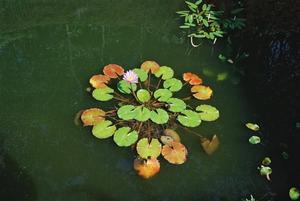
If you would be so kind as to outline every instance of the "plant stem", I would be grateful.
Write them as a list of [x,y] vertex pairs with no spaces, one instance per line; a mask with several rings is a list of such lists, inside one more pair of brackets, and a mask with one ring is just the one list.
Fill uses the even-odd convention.
[[155,89],[157,90],[161,82],[162,78],[162,76],[159,80],[157,85]]

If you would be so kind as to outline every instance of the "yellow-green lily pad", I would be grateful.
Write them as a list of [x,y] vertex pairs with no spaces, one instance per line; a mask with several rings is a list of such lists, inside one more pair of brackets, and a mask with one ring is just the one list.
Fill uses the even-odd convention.
[[258,144],[262,141],[261,140],[259,136],[251,136],[249,139],[249,143],[254,144]]
[[147,90],[143,89],[139,89],[137,92],[137,97],[139,101],[143,103],[149,101],[151,96],[150,95],[150,94]]
[[129,120],[134,119],[135,115],[136,117],[136,113],[135,109],[136,107],[132,105],[125,105],[121,107],[120,107],[117,112],[118,117],[124,120]]
[[94,136],[100,139],[104,139],[112,136],[116,130],[116,126],[111,124],[114,124],[111,121],[107,120],[99,123],[94,126],[93,125],[92,133]]
[[165,80],[163,84],[164,88],[168,89],[173,92],[177,92],[177,91],[181,90],[182,86],[183,86],[181,81],[180,80],[175,78],[173,78]]
[[259,125],[252,123],[246,123],[246,125],[245,123],[246,127],[254,131],[258,131],[260,129]]
[[137,85],[134,83],[130,83],[124,80],[120,80],[117,85],[118,90],[122,93],[126,94],[130,94],[132,91],[136,91],[137,89]]
[[160,77],[164,80],[165,80],[169,79],[173,77],[174,73],[173,69],[167,66],[161,66],[158,71],[154,74],[156,77]]
[[113,139],[116,144],[121,147],[126,147],[130,146],[135,143],[138,139],[138,135],[137,131],[133,130],[132,132],[130,127],[124,127],[120,128],[115,132],[114,137]]
[[173,95],[171,91],[167,89],[159,89],[154,92],[154,96],[157,100],[161,102],[165,102],[169,100],[167,99],[170,99],[172,96]]
[[178,116],[177,119],[183,126],[190,127],[196,127],[200,125],[201,121],[201,120],[198,113],[195,112],[191,110],[185,110],[180,113],[182,114]]
[[96,100],[101,101],[107,101],[112,99],[113,97],[112,93],[115,91],[111,88],[106,86],[107,87],[102,88],[98,88],[94,90],[93,89],[92,95]]
[[219,117],[219,111],[214,107],[210,105],[202,104],[204,105],[199,105],[201,106],[196,107],[196,111],[200,112],[199,113],[199,117],[200,115],[201,120],[206,121],[214,121],[218,119]]
[[138,77],[142,83],[143,82],[146,81],[148,77],[148,73],[144,70],[139,68],[136,68],[132,70],[138,75]]
[[172,112],[181,112],[185,110],[186,109],[186,105],[184,101],[180,99],[176,98],[170,98],[167,102],[169,106],[168,110]]
[[300,193],[298,189],[294,187],[293,187],[291,188],[290,188],[289,192],[289,196],[291,199],[292,200],[298,200],[300,197]]
[[136,149],[137,149],[137,154],[138,152],[139,156],[145,159],[148,159],[150,157],[156,158],[160,155],[161,151],[161,144],[157,139],[153,138],[152,139],[149,143],[148,138],[143,138],[138,141]]
[[147,121],[150,118],[151,114],[151,113],[149,109],[145,107],[138,106],[138,108],[137,106],[134,112],[135,114],[134,119],[135,119],[141,122]]
[[169,115],[168,114],[165,110],[161,109],[156,109],[155,111],[151,111],[150,119],[155,123],[158,124],[163,124],[167,123],[169,119]]

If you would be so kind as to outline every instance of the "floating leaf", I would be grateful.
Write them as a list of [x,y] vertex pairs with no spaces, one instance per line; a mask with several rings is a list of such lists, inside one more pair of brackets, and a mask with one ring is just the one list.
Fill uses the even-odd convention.
[[136,107],[136,108],[134,112],[135,115],[134,118],[135,119],[141,122],[147,121],[150,118],[151,114],[151,113],[149,109],[145,107],[141,107],[140,106]]
[[101,101],[107,101],[112,99],[113,97],[112,93],[115,91],[111,88],[106,86],[107,87],[101,88],[100,88],[93,90],[92,95],[96,100]]
[[133,119],[136,115],[136,113],[135,106],[131,105],[125,105],[121,107],[120,107],[117,112],[118,117],[124,120],[129,120]]
[[106,84],[109,82],[110,79],[111,78],[105,75],[101,75],[101,74],[99,75],[95,75],[91,77],[89,81],[91,85],[95,88],[103,88],[107,86]]
[[169,136],[162,135],[160,138],[161,142],[164,144],[169,144],[175,140],[171,137]]
[[191,88],[191,92],[195,94],[192,95],[197,99],[202,100],[206,100],[210,99],[211,95],[212,95],[212,91],[210,87],[202,85],[196,85]]
[[138,76],[141,82],[143,82],[147,80],[148,76],[147,72],[145,70],[137,68],[133,69],[133,70]]
[[300,197],[300,193],[298,189],[294,187],[290,188],[289,192],[289,196],[291,200],[298,200]]
[[178,142],[182,141],[180,139],[180,137],[177,132],[171,129],[165,129],[164,131],[164,135],[169,136],[175,141]]
[[131,84],[128,82],[124,80],[120,80],[117,85],[118,90],[122,93],[126,94],[130,94],[132,91],[136,91],[137,89],[137,85],[133,83],[134,84]]
[[137,97],[139,100],[140,101],[143,103],[149,101],[151,97],[149,92],[147,90],[143,89],[139,89],[137,92]]
[[116,129],[116,126],[112,125],[112,122],[107,120],[103,121],[102,121],[94,126],[93,125],[92,134],[96,137],[102,139],[104,139],[112,136],[114,133]]
[[124,127],[120,128],[115,132],[114,137],[113,139],[116,144],[121,147],[126,147],[130,146],[135,143],[138,139],[138,135],[137,131],[131,131],[131,128],[129,127]]
[[261,142],[261,140],[259,136],[251,136],[249,139],[249,143],[253,144],[257,144]]
[[260,128],[257,124],[251,123],[246,123],[246,127],[254,131],[258,131]]
[[182,87],[182,82],[179,80],[175,78],[173,78],[165,80],[163,84],[164,88],[168,89],[173,92],[175,92],[179,91]]
[[159,161],[155,158],[152,158],[145,160],[137,158],[134,161],[134,169],[137,171],[138,175],[146,179],[148,179],[152,177],[160,171],[160,165]]
[[88,126],[95,125],[100,122],[106,119],[103,117],[105,116],[105,112],[102,110],[98,108],[89,108],[91,109],[84,110],[82,114],[81,115],[81,119],[84,125],[84,126]]
[[199,106],[196,108],[196,112],[197,111],[201,112],[199,113],[201,120],[206,121],[214,121],[219,118],[219,112],[215,107],[208,105],[204,104]]
[[201,139],[201,145],[206,154],[210,155],[212,154],[218,149],[220,142],[217,136],[215,135],[214,135],[211,140],[210,140],[206,138]]
[[151,111],[150,119],[155,123],[158,124],[163,124],[167,123],[169,119],[169,115],[168,114],[165,110],[161,109],[156,109],[155,111]]
[[189,82],[190,85],[198,85],[202,84],[202,80],[199,76],[195,74],[190,72],[187,72],[183,74],[183,79],[184,81]]
[[265,157],[262,162],[262,165],[267,166],[271,164],[271,159],[269,157]]
[[163,146],[162,150],[162,154],[165,159],[170,163],[175,164],[182,164],[186,161],[187,157],[187,150],[184,145],[179,142],[176,142],[174,141],[170,143]]
[[221,73],[217,74],[217,81],[223,81],[227,79],[228,75],[228,73],[226,72]]
[[159,141],[157,139],[153,138],[152,138],[150,143],[149,144],[148,138],[143,138],[138,141],[136,149],[137,149],[137,154],[138,152],[139,156],[145,159],[149,158],[150,157],[156,158],[160,155],[161,151],[161,145]]
[[171,95],[173,95],[171,91],[167,89],[159,89],[154,92],[154,97],[160,101],[160,102],[164,102],[169,101],[167,100],[173,96]]
[[183,126],[190,127],[196,127],[200,125],[201,121],[201,120],[198,113],[195,112],[191,110],[185,110],[181,112],[182,114],[177,117],[177,119]]
[[263,176],[266,176],[267,180],[271,181],[270,180],[270,174],[272,173],[272,169],[270,167],[261,165],[258,169],[260,170],[260,174]]
[[118,78],[116,77],[120,76],[124,74],[124,69],[120,66],[116,64],[110,64],[106,65],[103,69],[103,73],[107,76],[111,78]]
[[186,109],[186,105],[184,101],[180,99],[176,98],[171,98],[166,102],[170,105],[169,106],[168,110],[172,112],[181,112],[185,110]]
[[165,66],[161,66],[157,72],[155,74],[156,77],[160,77],[164,80],[166,80],[172,78],[174,74],[174,72],[172,68]]
[[156,73],[160,68],[160,65],[154,61],[146,61],[142,63],[141,68],[142,69],[148,73],[150,70],[152,74]]

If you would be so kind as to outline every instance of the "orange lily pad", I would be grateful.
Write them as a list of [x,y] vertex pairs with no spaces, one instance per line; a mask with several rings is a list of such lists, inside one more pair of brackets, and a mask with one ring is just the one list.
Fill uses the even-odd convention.
[[134,161],[134,169],[137,171],[138,175],[146,179],[148,179],[152,177],[160,171],[160,164],[158,160],[156,158],[152,157],[151,158],[146,160],[138,158],[137,157]]
[[118,78],[116,77],[120,76],[124,74],[124,69],[120,66],[116,64],[110,64],[106,65],[103,69],[103,73],[109,77],[112,78]]
[[91,109],[84,110],[82,114],[81,115],[81,119],[85,127],[86,126],[90,126],[95,125],[100,122],[106,119],[104,117],[106,112],[98,108],[89,108]]
[[187,157],[187,150],[184,145],[179,142],[174,141],[170,143],[163,146],[162,150],[162,154],[165,159],[169,162],[173,164],[182,164],[186,161]]
[[190,85],[198,85],[202,84],[202,80],[199,76],[195,74],[190,72],[187,72],[183,74],[183,79],[184,81],[189,82]]
[[191,88],[191,92],[195,94],[192,95],[197,99],[202,100],[206,100],[210,99],[210,96],[211,98],[213,92],[211,88],[208,86],[200,85],[196,85]]
[[99,75],[95,75],[91,77],[89,81],[91,85],[95,88],[103,88],[107,86],[106,84],[107,84],[110,79],[111,78],[106,75],[101,75],[101,74]]
[[212,139],[213,140],[206,139],[208,138],[201,139],[201,145],[204,150],[206,153],[206,154],[210,155],[214,153],[218,148],[220,143],[219,139],[215,134]]
[[147,74],[150,70],[153,75],[155,73],[159,70],[160,66],[160,65],[154,61],[146,61],[141,64],[141,69],[145,70],[147,72]]

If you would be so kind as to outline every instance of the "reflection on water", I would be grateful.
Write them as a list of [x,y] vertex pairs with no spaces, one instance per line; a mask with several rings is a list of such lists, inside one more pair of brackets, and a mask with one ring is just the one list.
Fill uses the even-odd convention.
[[[258,194],[267,190],[266,182],[258,174],[256,167],[263,157],[264,147],[249,145],[247,140],[251,134],[244,127],[244,123],[257,117],[238,82],[233,82],[235,75],[228,67],[216,60],[217,55],[212,55],[209,45],[193,50],[179,31],[174,12],[180,8],[182,1],[145,1],[141,3],[134,1],[75,1],[71,4],[61,1],[45,1],[41,3],[32,0],[25,3],[18,1],[3,1],[0,13],[1,26],[1,40],[5,41],[0,47],[0,105],[5,107],[1,108],[0,123],[0,131],[4,140],[3,149],[21,168],[25,167],[29,178],[15,177],[16,182],[24,183],[28,188],[18,184],[15,188],[22,192],[26,192],[32,200],[205,200],[239,200],[251,193]],[[89,77],[99,72],[103,65],[110,63],[117,63],[125,67],[135,67],[148,59],[152,59],[163,65],[173,66],[178,77],[185,71],[193,71],[203,76],[204,81],[214,89],[213,99],[207,103],[214,105],[220,110],[221,116],[219,120],[208,124],[202,123],[199,132],[209,137],[217,134],[221,141],[220,149],[212,156],[208,156],[201,150],[198,138],[181,130],[182,139],[189,151],[189,159],[184,165],[175,166],[162,162],[161,172],[151,180],[145,181],[138,177],[131,166],[133,160],[131,150],[118,148],[110,139],[101,141],[94,138],[88,129],[74,126],[74,115],[81,109],[100,105],[86,92]],[[217,75],[228,71],[226,79],[216,82]],[[204,76],[204,69],[212,70],[213,76]],[[19,169],[8,167],[6,175]]]

